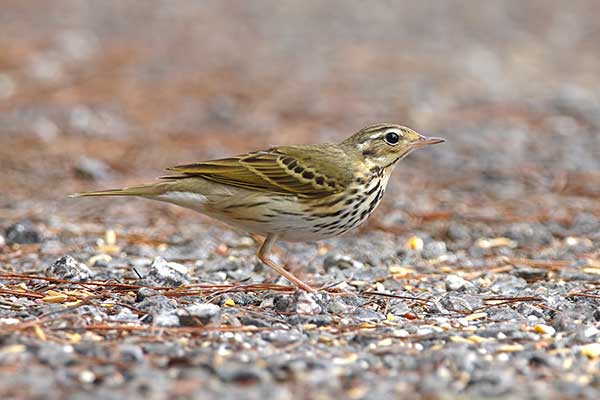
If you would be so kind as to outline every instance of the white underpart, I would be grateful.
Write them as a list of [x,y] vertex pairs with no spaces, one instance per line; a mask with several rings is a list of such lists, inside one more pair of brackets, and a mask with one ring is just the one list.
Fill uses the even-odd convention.
[[[239,205],[258,203],[269,200],[277,196],[218,184],[213,184],[205,189],[211,193],[204,194],[178,191],[171,191],[151,198],[194,210],[248,232],[264,235],[272,233],[273,228],[278,228],[284,231],[292,230],[293,225],[289,219],[284,217],[281,221],[275,221],[275,227],[260,222],[268,210],[263,207],[255,207],[250,209],[238,208]],[[223,211],[229,206],[233,206],[229,212]],[[288,201],[292,201],[288,197],[284,197]]]
[[[348,214],[346,209],[337,215],[325,216],[316,220],[307,218],[307,212],[310,207],[294,196],[284,195],[254,191],[210,182],[204,188],[199,180],[197,190],[202,190],[204,194],[181,191],[170,191],[158,196],[149,196],[150,198],[188,208],[209,216],[245,231],[255,233],[260,235],[275,234],[282,240],[289,241],[312,241],[325,239],[340,235],[364,222],[375,208],[370,209],[368,213],[363,213],[374,201],[376,206],[382,198],[378,198],[379,190],[373,190],[378,180],[385,187],[392,169],[388,169],[381,178],[373,179],[365,190],[356,196],[372,193],[358,201],[360,210],[353,214]],[[336,226],[326,230],[316,229],[315,224],[327,224],[335,222]],[[340,202],[336,207],[344,207],[344,202]],[[256,206],[244,207],[244,205],[259,204]],[[346,207],[354,207],[355,203]]]
[[157,199],[163,201],[174,204],[197,211],[204,212],[208,201],[207,197],[205,195],[197,193],[185,192],[171,191],[173,192],[167,192],[161,195],[157,196]]
[[[154,199],[194,210],[214,218],[245,231],[265,236],[270,233],[278,234],[283,240],[294,241],[306,241],[315,239],[315,235],[311,230],[314,224],[305,220],[302,215],[277,215],[271,218],[264,215],[273,213],[272,207],[260,206],[247,209],[236,207],[241,204],[251,204],[269,201],[273,203],[275,208],[303,213],[303,209],[292,196],[279,196],[275,194],[269,194],[228,187],[223,187],[214,184],[211,188],[213,193],[205,195],[196,193],[173,191],[154,197]],[[232,207],[227,212],[222,210],[228,207]],[[268,224],[260,221],[269,220]]]

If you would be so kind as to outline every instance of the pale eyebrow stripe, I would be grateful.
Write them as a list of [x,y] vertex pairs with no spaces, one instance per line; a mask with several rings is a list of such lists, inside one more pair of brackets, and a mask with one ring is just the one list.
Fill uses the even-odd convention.
[[375,138],[380,138],[384,137],[387,133],[392,132],[396,133],[401,137],[405,137],[405,132],[397,128],[391,128],[383,132],[379,132],[369,137],[370,140],[377,139]]
[[395,125],[391,124],[379,124],[375,125],[363,130],[364,133],[368,133],[370,132],[382,130],[386,128],[391,129],[396,127]]

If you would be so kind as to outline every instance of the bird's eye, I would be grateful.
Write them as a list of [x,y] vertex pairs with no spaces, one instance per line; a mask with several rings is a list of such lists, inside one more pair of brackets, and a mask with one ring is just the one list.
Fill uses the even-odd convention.
[[388,132],[385,136],[385,142],[391,145],[395,145],[399,143],[400,137],[398,134],[398,133],[391,131],[392,132]]

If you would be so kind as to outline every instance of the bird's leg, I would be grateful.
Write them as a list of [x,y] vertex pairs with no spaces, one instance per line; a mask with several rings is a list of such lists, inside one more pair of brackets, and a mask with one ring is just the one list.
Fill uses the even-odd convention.
[[255,244],[262,244],[264,241],[264,239],[260,236],[256,234],[252,233],[247,234],[254,240]]
[[[279,246],[272,246],[268,251],[269,253],[273,253],[278,255],[281,258],[285,258],[287,254],[287,252]],[[252,233],[249,234],[249,235],[259,247],[262,246],[266,239],[266,238],[256,234]]]
[[257,257],[265,264],[287,279],[299,288],[305,291],[310,292],[316,292],[316,290],[312,288],[307,284],[268,258],[268,253],[270,252],[272,245],[277,241],[277,235],[268,234],[259,249],[257,253]]

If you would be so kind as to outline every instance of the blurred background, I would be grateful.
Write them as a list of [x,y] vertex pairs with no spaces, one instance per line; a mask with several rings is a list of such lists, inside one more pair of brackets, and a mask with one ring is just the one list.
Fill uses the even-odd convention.
[[[253,150],[279,144],[339,141],[368,124],[385,121],[403,124],[425,134],[447,137],[448,143],[412,154],[396,171],[382,213],[392,208],[416,213],[437,210],[502,217],[536,216],[567,218],[582,210],[599,214],[600,176],[600,3],[596,1],[520,0],[496,2],[466,1],[339,1],[93,1],[59,0],[51,2],[3,0],[0,16],[0,169],[2,173],[1,208],[61,212],[75,203],[62,200],[68,192],[150,181],[167,166]],[[94,201],[94,209],[107,209],[118,202]]]
[[[0,274],[0,312],[0,398],[147,398],[289,398],[286,393],[301,393],[301,398],[475,398],[598,399],[600,191],[600,0],[378,0],[160,0],[1,0],[0,5]],[[197,296],[197,292],[126,290],[119,283],[165,286],[204,283],[272,282],[276,276],[257,262],[253,241],[198,213],[158,202],[119,198],[67,199],[72,192],[119,187],[151,181],[169,166],[242,153],[275,145],[341,141],[364,126],[380,122],[400,123],[427,135],[446,137],[447,143],[416,151],[397,165],[382,203],[361,231],[319,243],[278,243],[273,257],[304,280],[328,287],[347,280],[358,289],[337,296],[303,297],[237,286]],[[191,307],[221,305],[214,332],[194,324],[207,321]],[[106,285],[68,284],[56,279],[108,281]],[[12,273],[47,277],[19,281]],[[167,268],[156,256],[185,265]],[[162,331],[172,324],[196,330]],[[123,324],[118,331],[105,324]]]

